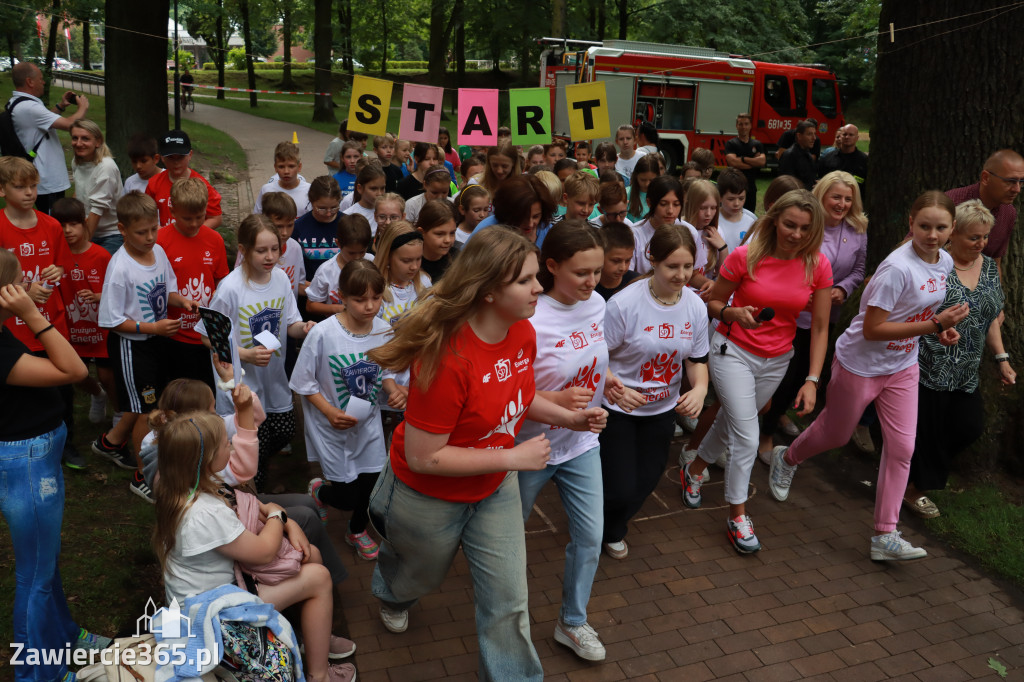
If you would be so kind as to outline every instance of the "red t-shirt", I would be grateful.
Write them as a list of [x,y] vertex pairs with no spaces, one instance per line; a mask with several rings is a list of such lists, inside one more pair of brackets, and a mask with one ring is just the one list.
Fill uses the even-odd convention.
[[[220,234],[208,227],[202,226],[195,237],[186,237],[173,224],[164,226],[158,231],[157,242],[164,250],[175,274],[181,296],[199,302],[201,306],[208,307],[213,297],[217,282],[226,277],[229,272],[224,241]],[[182,319],[182,327],[171,339],[191,344],[201,344],[200,336],[194,329],[199,320],[199,312],[189,313],[178,307],[168,307],[168,319]]]
[[106,342],[108,330],[98,327],[98,316],[99,302],[87,302],[80,297],[82,293],[88,291],[98,294],[102,292],[107,267],[112,254],[96,244],[92,244],[85,252],[79,254],[69,253],[73,264],[62,285],[65,289],[67,297],[67,312],[70,340],[80,357],[108,358]]
[[831,266],[824,254],[820,254],[811,282],[807,282],[804,260],[800,258],[782,260],[769,256],[762,259],[755,268],[753,279],[747,272],[747,245],[741,245],[728,255],[721,267],[720,277],[739,284],[730,305],[736,307],[753,306],[757,308],[772,307],[775,312],[774,318],[755,329],[746,329],[736,322],[730,327],[719,321],[716,330],[724,335],[729,333],[729,339],[752,354],[766,358],[776,357],[789,351],[795,336],[797,317],[807,306],[813,292],[833,285]]
[[[159,224],[168,225],[173,223],[173,218],[171,214],[171,201],[170,197],[171,187],[173,183],[168,172],[165,170],[150,178],[145,192],[157,202],[159,213]],[[221,202],[221,196],[205,178],[193,169],[190,169],[190,177],[199,178],[207,185],[209,194],[207,206],[206,217],[209,218],[222,215]]]
[[533,365],[536,355],[536,333],[527,319],[513,324],[503,342],[491,344],[481,341],[467,324],[454,336],[452,352],[445,353],[433,383],[426,391],[418,389],[416,368],[412,369],[405,421],[395,430],[391,453],[391,465],[396,476],[407,485],[421,493],[447,501],[462,503],[478,502],[494,492],[504,479],[506,472],[460,477],[414,473],[408,467],[405,455],[405,424],[436,434],[449,434],[448,444],[456,447],[486,449],[511,449],[535,394]]
[[[16,227],[8,218],[5,211],[0,211],[0,246],[9,250],[17,256],[23,271],[24,281],[33,282],[40,279],[39,273],[47,267],[55,264],[64,268],[65,276],[60,283],[56,283],[52,293],[45,304],[37,306],[41,314],[67,338],[68,328],[65,316],[65,299],[67,295],[63,283],[71,268],[70,251],[64,238],[62,227],[55,219],[36,210],[36,226],[26,229]],[[32,351],[43,350],[43,344],[36,339],[20,318],[11,317],[5,323],[15,336]]]

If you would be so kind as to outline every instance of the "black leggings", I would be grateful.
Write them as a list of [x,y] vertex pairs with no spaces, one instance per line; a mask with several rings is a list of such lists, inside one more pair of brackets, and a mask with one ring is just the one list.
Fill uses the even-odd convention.
[[945,489],[951,465],[955,457],[973,443],[982,435],[984,424],[984,409],[980,386],[972,393],[960,391],[937,391],[920,385],[919,390],[918,417],[915,449],[911,460],[909,481],[920,491]]
[[330,481],[328,485],[320,487],[317,494],[321,502],[344,511],[353,511],[349,523],[349,533],[356,534],[364,532],[368,524],[368,507],[370,496],[379,476],[379,472],[361,474],[353,481],[347,483]]
[[265,420],[259,427],[257,433],[259,448],[258,469],[253,481],[257,491],[263,492],[268,475],[269,457],[276,454],[292,440],[295,432],[295,424],[293,410],[280,413],[268,413]]
[[633,416],[610,409],[606,427],[599,436],[604,496],[604,519],[603,542],[619,542],[625,537],[629,520],[640,510],[647,498],[655,488],[665,468],[667,455],[675,427],[675,411],[670,409],[665,412],[650,416]]

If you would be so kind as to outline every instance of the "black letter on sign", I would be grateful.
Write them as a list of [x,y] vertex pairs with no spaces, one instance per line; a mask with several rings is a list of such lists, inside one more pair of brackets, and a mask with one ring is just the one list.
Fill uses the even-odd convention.
[[587,129],[591,129],[595,127],[593,117],[593,109],[600,105],[600,100],[586,100],[573,103],[573,109],[578,110],[582,110],[584,121],[584,127]]
[[486,117],[483,107],[479,106],[473,106],[467,118],[466,123],[460,135],[468,135],[475,130],[479,130],[484,135],[492,135],[489,122]]
[[360,96],[358,100],[359,109],[356,113],[357,120],[363,124],[370,125],[378,123],[381,119],[381,113],[379,108],[383,102],[375,95],[367,93]]
[[408,101],[408,107],[415,110],[414,130],[418,132],[423,132],[425,128],[425,116],[426,112],[435,110],[435,104],[424,102]]
[[526,106],[517,108],[517,135],[527,135],[526,129],[528,125],[532,130],[533,134],[540,135],[545,133],[540,122],[543,117],[543,109],[538,106]]

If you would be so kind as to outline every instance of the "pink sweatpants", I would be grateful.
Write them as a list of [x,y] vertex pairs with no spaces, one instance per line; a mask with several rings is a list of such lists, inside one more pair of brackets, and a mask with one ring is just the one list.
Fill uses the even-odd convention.
[[864,377],[848,372],[835,357],[832,367],[832,376],[828,386],[828,403],[816,420],[791,445],[785,457],[788,464],[800,464],[816,454],[846,445],[867,405],[874,400],[883,435],[883,443],[877,486],[874,519],[875,530],[885,533],[895,530],[909,475],[910,462],[915,447],[918,395],[919,367],[917,363],[893,375]]

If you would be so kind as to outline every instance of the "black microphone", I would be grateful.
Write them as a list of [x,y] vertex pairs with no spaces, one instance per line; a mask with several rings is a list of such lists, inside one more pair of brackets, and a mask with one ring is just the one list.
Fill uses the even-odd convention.
[[775,316],[775,312],[773,308],[769,307],[764,307],[758,314],[756,318],[758,321],[765,322],[772,320]]

